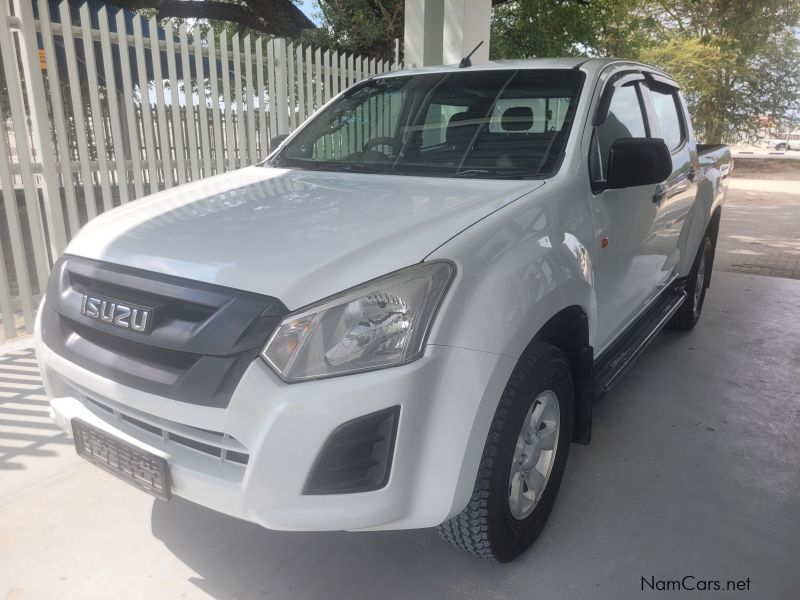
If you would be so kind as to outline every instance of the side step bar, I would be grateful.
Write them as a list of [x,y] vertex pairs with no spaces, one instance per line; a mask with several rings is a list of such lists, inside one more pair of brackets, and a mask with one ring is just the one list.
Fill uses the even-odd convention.
[[680,307],[686,299],[686,293],[681,289],[666,290],[660,299],[627,330],[594,364],[592,370],[593,374],[592,395],[595,402],[601,399],[607,392],[620,378],[656,336]]

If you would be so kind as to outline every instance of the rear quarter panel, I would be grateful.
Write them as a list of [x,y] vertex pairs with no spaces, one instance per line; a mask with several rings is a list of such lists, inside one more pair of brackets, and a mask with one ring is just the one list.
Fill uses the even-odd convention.
[[698,158],[700,165],[700,173],[697,194],[680,241],[682,250],[680,263],[678,267],[678,276],[685,277],[690,271],[699,246],[714,212],[724,204],[727,193],[730,175],[732,171],[732,162],[730,150],[727,146],[718,146],[707,149],[699,147]]

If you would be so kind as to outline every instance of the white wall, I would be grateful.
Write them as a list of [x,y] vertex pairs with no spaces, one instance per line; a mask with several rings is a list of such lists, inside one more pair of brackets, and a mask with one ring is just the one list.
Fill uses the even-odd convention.
[[443,64],[457,63],[468,54],[483,40],[483,44],[471,57],[472,64],[478,64],[489,60],[491,5],[491,0],[445,0],[443,35]]
[[475,64],[488,61],[491,8],[491,0],[406,0],[405,9],[404,64],[418,67],[425,66],[457,63],[468,54],[483,40],[483,45],[476,51],[471,60]]

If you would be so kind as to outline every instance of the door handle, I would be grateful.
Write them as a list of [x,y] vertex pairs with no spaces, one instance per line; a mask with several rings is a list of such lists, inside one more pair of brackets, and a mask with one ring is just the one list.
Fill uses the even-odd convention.
[[658,185],[653,195],[652,200],[653,202],[658,204],[666,198],[667,192],[664,186]]

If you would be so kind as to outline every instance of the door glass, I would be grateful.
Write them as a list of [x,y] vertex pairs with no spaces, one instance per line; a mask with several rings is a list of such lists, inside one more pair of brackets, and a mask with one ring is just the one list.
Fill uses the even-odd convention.
[[606,119],[597,129],[598,138],[604,169],[608,166],[609,151],[614,141],[621,138],[646,138],[646,130],[637,91],[634,85],[627,85],[617,89],[612,97]]
[[674,150],[680,146],[683,140],[681,121],[677,109],[676,99],[674,93],[651,90],[651,95],[655,112],[656,119],[659,127],[661,137],[670,150]]

